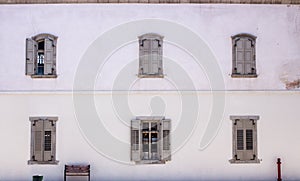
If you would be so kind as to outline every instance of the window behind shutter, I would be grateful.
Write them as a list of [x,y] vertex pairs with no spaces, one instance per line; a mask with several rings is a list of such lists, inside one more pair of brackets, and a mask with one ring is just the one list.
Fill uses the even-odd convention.
[[33,149],[32,160],[39,161],[43,161],[43,140],[44,142],[43,133],[43,121],[39,120],[32,122],[32,139]]
[[35,74],[35,64],[37,56],[37,42],[36,42],[30,38],[27,38],[26,41],[26,75],[31,75]]
[[55,62],[54,57],[55,59],[54,54],[54,47],[55,49],[54,41],[50,39],[46,38],[45,41],[45,57],[44,70],[44,74],[48,75],[53,74],[54,70],[54,60]]
[[141,140],[140,136],[141,136],[140,132],[140,128],[141,122],[140,120],[131,120],[131,160],[134,161],[139,161],[141,160],[141,156],[140,154],[141,150],[140,140]]
[[171,160],[171,139],[170,135],[171,129],[171,120],[167,119],[163,120],[162,121],[162,131],[161,135],[162,139],[162,156],[162,160],[167,161]]

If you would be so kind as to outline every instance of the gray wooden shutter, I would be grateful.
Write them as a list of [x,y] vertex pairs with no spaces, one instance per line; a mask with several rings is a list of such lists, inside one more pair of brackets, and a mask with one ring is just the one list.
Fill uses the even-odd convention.
[[160,40],[154,39],[151,40],[151,44],[150,57],[151,57],[150,62],[149,62],[151,66],[149,71],[151,71],[148,73],[153,74],[159,74],[160,62],[159,64],[160,60],[160,55],[159,57],[160,51]]
[[255,45],[253,40],[246,38],[245,37],[244,44],[244,54],[245,58],[244,65],[245,74],[255,74],[256,70],[255,69],[255,54],[254,56]]
[[236,145],[235,150],[235,159],[238,160],[244,160],[244,144],[245,146],[244,137],[244,125],[242,120],[235,120],[235,128],[234,132],[235,144]]
[[36,121],[32,121],[32,145],[33,147],[32,160],[37,161],[43,161],[43,140],[44,142],[43,133],[43,122],[42,120],[38,120]]
[[30,38],[27,38],[26,41],[26,75],[31,75],[35,74],[35,64],[37,57],[37,42],[36,42]]
[[141,144],[140,146],[141,140],[141,131],[140,129],[141,125],[141,121],[139,120],[133,119],[135,120],[131,120],[131,160],[134,161],[140,161],[141,159]]
[[240,39],[240,37],[237,41],[236,39],[235,52],[235,62],[236,60],[235,65],[236,73],[239,74],[244,74],[244,56],[245,58],[244,53],[244,39]]
[[140,48],[139,57],[140,59],[140,71],[139,69],[140,74],[149,74],[150,66],[151,66],[150,61],[150,48],[151,44],[150,40],[144,39],[142,41],[141,39]]
[[244,160],[255,160],[257,155],[256,154],[256,146],[258,146],[254,143],[256,143],[255,137],[256,139],[256,124],[255,120],[247,119],[248,120],[244,120],[243,124],[244,128]]
[[163,119],[165,120],[162,120],[162,129],[161,133],[162,143],[162,160],[166,161],[170,161],[171,159],[171,139],[170,135],[171,131],[171,120],[167,119]]
[[45,120],[44,123],[44,134],[43,132],[44,141],[43,145],[44,151],[44,158],[43,156],[44,161],[55,161],[55,145],[56,137],[55,139],[56,132],[55,121],[49,120]]
[[54,57],[55,59],[54,54],[54,48],[55,50],[54,40],[47,38],[45,40],[45,47],[44,51],[45,51],[44,55],[45,57],[44,62],[45,60],[44,65],[44,74],[49,75],[53,74],[54,70],[54,60],[55,62]]

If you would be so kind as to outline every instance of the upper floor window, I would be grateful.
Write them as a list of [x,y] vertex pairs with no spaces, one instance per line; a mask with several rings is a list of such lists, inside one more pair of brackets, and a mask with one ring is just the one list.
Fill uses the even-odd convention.
[[31,125],[31,149],[30,160],[27,162],[30,164],[57,164],[58,162],[56,159],[56,121],[59,119],[56,117],[30,117]]
[[131,121],[131,160],[141,164],[154,163],[164,163],[171,160],[171,145],[170,138],[171,124],[171,120],[167,119],[163,117],[138,117]]
[[161,35],[155,34],[145,34],[139,37],[139,77],[163,77],[163,69],[162,56],[163,52],[162,48],[163,44],[163,38]]
[[47,34],[40,34],[28,39],[27,37],[26,42],[26,75],[29,75],[34,78],[55,78],[57,77],[56,72],[56,49],[57,37],[53,35]]
[[230,116],[231,121],[232,119],[233,139],[232,149],[233,158],[229,161],[232,163],[258,163],[261,161],[258,159],[257,148],[257,120],[260,118],[257,116]]
[[232,37],[232,66],[232,77],[257,77],[256,65],[255,44],[256,37],[252,35],[248,34],[239,34]]

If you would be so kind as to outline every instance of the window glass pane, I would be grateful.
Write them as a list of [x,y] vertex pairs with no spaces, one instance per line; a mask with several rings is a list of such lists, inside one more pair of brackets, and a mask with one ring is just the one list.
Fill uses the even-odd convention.
[[152,122],[151,125],[151,131],[158,131],[157,122]]
[[148,123],[143,123],[142,126],[142,130],[145,131],[149,131],[149,123],[147,122]]
[[237,130],[237,150],[243,150],[244,149],[243,138],[243,130]]
[[149,152],[149,133],[143,133],[142,141],[143,147],[143,152]]
[[151,152],[154,153],[152,152],[157,152],[157,148],[158,134],[156,133],[151,133]]

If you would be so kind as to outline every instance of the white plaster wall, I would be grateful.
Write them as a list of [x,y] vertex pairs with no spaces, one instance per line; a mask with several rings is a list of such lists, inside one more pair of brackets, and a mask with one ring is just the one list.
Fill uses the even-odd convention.
[[[284,180],[299,180],[300,176],[298,171],[300,164],[300,147],[297,143],[300,138],[298,109],[300,105],[299,101],[300,95],[295,93],[271,92],[267,94],[260,92],[227,92],[224,116],[221,126],[216,137],[206,149],[200,150],[199,143],[208,123],[211,106],[210,92],[197,92],[200,104],[199,118],[191,137],[187,141],[185,145],[172,155],[172,160],[162,165],[145,165],[123,164],[100,154],[98,150],[92,147],[93,143],[89,144],[76,119],[73,106],[72,95],[61,93],[52,95],[44,93],[30,94],[6,94],[0,96],[2,117],[0,134],[2,147],[0,157],[1,161],[0,170],[0,180],[29,180],[35,174],[44,175],[45,180],[62,180],[64,164],[85,163],[91,164],[92,180],[276,180],[276,158],[281,157],[283,162],[282,171]],[[57,159],[61,162],[57,165],[26,165],[30,155],[30,127],[29,116],[37,116],[39,115],[58,116],[57,131]],[[232,123],[228,116],[233,115],[250,115],[260,115],[258,122],[258,157],[262,160],[260,164],[230,164],[228,160],[231,159],[232,148]],[[112,104],[108,103],[111,99],[104,93],[95,94],[95,101],[104,101],[104,105],[95,105],[100,110],[99,117],[107,127],[108,131],[115,137],[126,143],[130,140],[130,129],[112,114],[106,116],[105,112],[112,112]],[[132,105],[132,110],[137,110],[148,99],[154,95],[160,96],[168,103],[174,104],[177,96],[172,93],[147,92],[133,96],[141,96]],[[176,104],[166,112],[165,116],[174,120],[172,129],[176,129],[176,122],[179,118],[176,109],[181,104]],[[124,154],[127,159],[122,161],[130,162],[130,144],[117,152]],[[146,115],[152,114],[149,110],[142,113]],[[40,105],[41,100],[45,103]]]
[[[300,138],[298,117],[299,102],[300,98],[299,91],[286,91],[284,82],[299,79],[300,59],[300,6],[272,5],[150,5],[121,4],[73,5],[0,5],[0,91],[0,111],[2,118],[0,122],[0,135],[2,145],[0,151],[0,180],[30,180],[33,174],[43,174],[46,180],[62,180],[64,163],[90,163],[92,168],[92,180],[276,180],[276,158],[281,156],[283,163],[283,180],[300,180],[298,169],[300,165],[300,147],[297,143]],[[203,39],[211,49],[221,68],[227,90],[235,90],[226,92],[226,103],[222,125],[214,141],[204,150],[199,150],[200,140],[208,124],[212,103],[210,92],[197,91],[200,106],[198,124],[186,145],[173,155],[172,160],[164,165],[125,165],[107,158],[97,152],[86,140],[77,121],[71,91],[75,73],[81,58],[93,41],[110,29],[124,23],[148,18],[161,19],[178,23],[193,31]],[[50,33],[58,36],[57,53],[57,65],[58,79],[33,79],[25,75],[25,39],[39,33]],[[168,74],[174,73],[172,69],[164,66],[165,80],[137,79],[132,88],[137,90],[160,89],[173,91],[155,92],[131,92],[133,98],[128,100],[134,115],[151,115],[151,108],[148,104],[154,96],[161,96],[167,104],[165,115],[173,120],[173,130],[180,117],[180,96],[175,93],[176,88],[168,79]],[[231,158],[231,126],[230,115],[259,115],[258,128],[258,156],[263,161],[259,164],[231,164],[227,161]],[[29,116],[58,116],[57,133],[57,159],[61,162],[57,165],[27,165],[30,153],[30,129]],[[231,36],[239,33],[249,33],[257,36],[257,61],[258,79],[234,79],[230,77],[231,69]],[[137,66],[138,48],[137,41],[133,41],[115,52],[108,60],[99,74],[95,83],[95,90],[108,90],[112,88],[115,77],[131,60]],[[198,91],[210,89],[210,85],[204,70],[197,66],[191,55],[166,40],[164,44],[164,56],[177,62],[192,79]],[[129,128],[120,123],[113,111],[110,95],[106,92],[98,91],[95,98],[98,114],[104,117],[104,125],[115,137],[125,142],[129,142]],[[119,150],[130,158],[130,147]],[[135,72],[131,72],[130,77],[136,76],[137,68]],[[239,90],[267,90],[255,92]],[[141,28],[141,32],[148,33],[146,29]],[[168,40],[168,35],[163,36]],[[128,117],[128,121],[133,117]]]
[[[92,42],[109,30],[119,25],[137,20],[150,19],[160,19],[178,23],[194,32],[206,42],[215,56],[220,66],[228,90],[237,89],[255,90],[276,89],[285,89],[285,82],[299,79],[300,41],[300,13],[299,6],[281,5],[199,5],[184,4],[164,5],[107,4],[53,5],[0,5],[1,28],[0,35],[1,63],[6,65],[0,68],[0,90],[68,90],[72,89],[75,72],[82,56]],[[40,33],[50,33],[58,36],[57,53],[57,65],[58,79],[33,79],[25,75],[25,39]],[[239,33],[249,33],[257,36],[257,64],[258,78],[252,79],[234,79],[230,78],[231,70],[231,36]],[[105,78],[99,85],[95,85],[95,89],[104,90],[110,89],[116,75],[122,67],[135,60],[137,65],[138,49],[138,42],[132,42],[117,50],[112,56],[108,58],[107,63],[101,71]],[[165,38],[164,49],[164,56],[173,60],[185,69],[194,82],[197,89],[210,89],[209,84],[204,71],[198,66],[194,66],[195,61],[182,49],[175,46],[168,41],[168,34],[163,34]],[[150,80],[138,80],[139,89],[147,89],[152,86]],[[166,79],[173,69],[165,68]],[[138,26],[141,33],[149,33],[147,29]],[[163,89],[174,89],[166,85]],[[132,74],[137,75],[137,69]]]

